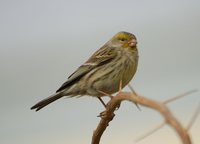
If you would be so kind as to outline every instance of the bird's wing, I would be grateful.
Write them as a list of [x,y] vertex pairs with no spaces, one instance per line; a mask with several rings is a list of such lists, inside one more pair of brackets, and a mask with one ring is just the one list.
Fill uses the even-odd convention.
[[117,52],[113,51],[113,48],[109,48],[106,46],[104,46],[97,51],[82,65],[73,73],[69,76],[67,81],[61,85],[61,87],[55,92],[58,92],[70,86],[78,81],[86,74],[93,69],[102,65],[106,64],[115,57],[116,53]]
[[81,66],[72,74],[70,76],[65,83],[64,82],[61,86],[56,92],[58,92],[64,89],[69,86],[70,86],[76,82],[89,71],[93,68],[92,67],[88,65],[89,66],[85,66],[83,65]]

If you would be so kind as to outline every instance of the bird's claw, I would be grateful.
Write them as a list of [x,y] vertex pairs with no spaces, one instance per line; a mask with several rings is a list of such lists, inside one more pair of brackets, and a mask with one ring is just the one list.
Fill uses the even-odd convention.
[[116,107],[115,111],[119,109],[121,105],[121,103],[119,103]]
[[113,112],[111,115],[109,115],[107,114],[107,110],[106,110],[102,112],[96,117],[101,117],[103,119],[109,119],[107,120],[111,121],[115,115]]

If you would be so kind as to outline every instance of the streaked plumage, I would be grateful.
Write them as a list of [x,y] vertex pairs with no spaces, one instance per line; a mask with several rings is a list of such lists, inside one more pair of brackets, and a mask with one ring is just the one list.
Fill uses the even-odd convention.
[[77,69],[74,73],[69,76],[67,81],[57,90],[55,94],[41,101],[34,105],[31,109],[36,109],[36,111],[40,110],[40,109],[54,101],[64,96],[78,96],[87,95],[97,97],[105,96],[98,91],[102,91],[108,94],[112,94],[118,91],[119,87],[120,80],[122,80],[122,87],[126,86],[132,78],[137,70],[138,58],[137,42],[136,38],[133,34],[126,32],[119,32],[110,40],[90,57],[86,62]]

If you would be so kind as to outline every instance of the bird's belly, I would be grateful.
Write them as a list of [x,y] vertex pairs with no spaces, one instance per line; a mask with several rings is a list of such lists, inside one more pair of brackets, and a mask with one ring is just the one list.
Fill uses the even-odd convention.
[[[106,70],[101,72],[96,75],[93,76],[95,80],[92,82],[87,82],[92,84],[93,85],[89,85],[87,91],[88,95],[95,96],[101,96],[105,95],[99,92],[100,91],[101,91],[108,94],[112,94],[118,92],[120,87],[120,80],[122,83],[122,88],[126,86],[130,81],[134,75],[136,71],[136,65],[133,66],[134,63],[130,63],[132,64],[128,64],[127,67],[119,68],[120,69],[115,69],[112,71],[106,71]],[[93,78],[89,79],[92,80],[92,79]]]

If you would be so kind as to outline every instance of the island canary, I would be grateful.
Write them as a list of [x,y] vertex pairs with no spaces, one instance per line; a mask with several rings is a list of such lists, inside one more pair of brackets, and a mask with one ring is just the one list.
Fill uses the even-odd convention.
[[58,99],[59,99],[65,96],[71,97],[87,95],[99,98],[101,101],[101,97],[107,94],[111,95],[119,90],[119,85],[121,81],[122,85],[122,88],[126,86],[130,81],[136,73],[138,62],[138,56],[137,41],[136,36],[132,34],[127,32],[120,32],[115,35],[98,50],[82,65],[73,73],[69,76],[65,83],[62,84],[60,88],[56,92],[56,93],[40,101],[30,108],[37,111]]

